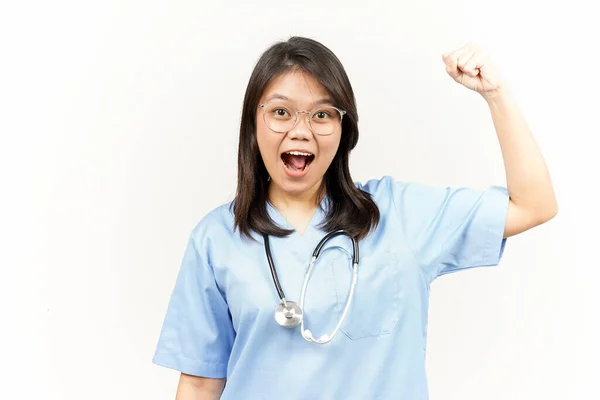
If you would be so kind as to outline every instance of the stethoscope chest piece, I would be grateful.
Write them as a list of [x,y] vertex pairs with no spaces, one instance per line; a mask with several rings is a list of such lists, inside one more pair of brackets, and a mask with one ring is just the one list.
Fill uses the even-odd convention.
[[286,301],[285,305],[281,302],[276,309],[275,314],[275,319],[279,325],[290,328],[294,327],[301,323],[303,315],[302,310],[299,305],[292,301]]

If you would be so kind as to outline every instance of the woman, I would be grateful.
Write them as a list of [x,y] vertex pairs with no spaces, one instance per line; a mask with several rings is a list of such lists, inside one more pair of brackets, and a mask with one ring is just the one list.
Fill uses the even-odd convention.
[[[239,142],[237,195],[232,203],[218,207],[203,218],[191,234],[154,357],[154,363],[181,371],[177,399],[427,399],[425,357],[429,284],[440,275],[474,267],[498,265],[507,238],[551,219],[558,212],[552,185],[540,151],[495,68],[481,50],[471,44],[443,56],[449,74],[461,84],[480,93],[489,105],[503,154],[508,188],[492,187],[486,190],[437,188],[385,178],[354,184],[349,171],[349,152],[358,144],[357,111],[352,88],[340,60],[322,44],[308,38],[294,37],[269,48],[259,60],[251,76],[244,100]],[[326,233],[336,233],[321,247],[314,265],[313,252]]]

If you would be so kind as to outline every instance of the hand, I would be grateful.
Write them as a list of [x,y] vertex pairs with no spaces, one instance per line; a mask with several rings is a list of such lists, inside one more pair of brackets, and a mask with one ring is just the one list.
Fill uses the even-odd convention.
[[455,81],[468,88],[479,93],[485,97],[491,96],[498,92],[503,85],[501,74],[496,66],[491,60],[486,53],[482,51],[480,47],[474,44],[468,44],[458,49],[451,52],[443,53],[442,58],[446,65],[446,71]]

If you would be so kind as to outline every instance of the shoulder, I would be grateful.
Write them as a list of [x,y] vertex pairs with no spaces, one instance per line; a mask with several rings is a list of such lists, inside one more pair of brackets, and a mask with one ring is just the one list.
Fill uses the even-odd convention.
[[191,233],[191,238],[194,242],[197,248],[209,248],[220,240],[229,237],[234,234],[234,229],[233,225],[234,219],[232,206],[233,201],[222,204],[214,208],[204,215],[194,226]]
[[373,196],[376,196],[382,193],[390,190],[396,181],[394,178],[388,175],[383,176],[378,178],[372,178],[367,180],[363,182],[355,182],[356,187],[361,190],[365,191]]
[[426,195],[426,192],[434,188],[416,182],[399,180],[389,175],[385,175],[378,178],[372,178],[364,182],[354,182],[357,188],[370,194],[375,201],[379,202],[399,196],[415,196]]
[[398,180],[390,176],[384,176],[380,178],[370,179],[363,183],[359,182],[355,182],[357,188],[367,192],[378,202],[387,199],[393,199],[398,205],[411,206],[422,208],[431,205],[438,206],[440,202],[446,204],[450,199],[454,199],[456,204],[469,204],[480,200],[484,200],[491,197],[499,197],[504,200],[507,196],[507,189],[503,186],[489,186],[481,188],[464,186],[436,186],[431,184],[413,181],[406,181]]
[[[436,213],[445,206],[454,206],[466,203],[471,203],[481,196],[481,192],[467,188],[455,188],[444,186],[436,186],[419,182],[398,180],[391,176],[387,175],[379,178],[370,179],[363,183],[356,182],[357,188],[367,192],[383,212],[398,214],[403,218],[408,218],[412,220],[420,216],[429,218],[432,213]],[[457,200],[449,203],[450,197]]]
[[388,174],[379,178],[373,178],[363,182],[355,182],[356,187],[371,194],[377,200],[383,198],[387,198],[394,197],[398,200],[407,201],[414,201],[418,202],[424,200],[435,198],[445,197],[454,191],[468,191],[481,192],[472,188],[464,187],[460,187],[454,188],[446,186],[436,186],[429,184],[413,181],[404,181],[396,179]]

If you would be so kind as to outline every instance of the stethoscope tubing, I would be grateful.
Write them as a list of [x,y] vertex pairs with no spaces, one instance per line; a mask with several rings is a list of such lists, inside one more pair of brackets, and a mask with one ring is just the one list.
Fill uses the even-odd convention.
[[[336,230],[325,235],[317,245],[312,255],[313,259],[307,271],[307,274],[314,264],[320,253],[323,247],[327,242],[327,241],[336,236],[343,235],[347,235],[352,240],[353,246],[353,252],[352,261],[353,265],[357,265],[359,261],[359,247],[355,238],[351,236],[344,230]],[[269,237],[267,234],[263,234],[265,251],[274,284],[281,301],[285,301],[285,295],[281,286],[275,266],[272,257],[270,247]]]
[[[313,338],[311,331],[304,329],[304,318],[300,316],[301,332],[305,340],[320,344],[325,344],[332,340],[335,335],[339,330],[348,312],[354,293],[355,288],[357,281],[357,271],[359,259],[359,247],[356,239],[344,230],[336,230],[325,235],[318,244],[313,252],[311,261],[306,272],[301,292],[299,309],[298,312],[303,313],[306,291],[314,265],[317,260],[322,249],[326,242],[332,238],[339,235],[347,235],[352,241],[353,248],[352,263],[352,278],[350,288],[344,309],[342,315],[339,319],[333,332],[329,335],[326,334],[317,339]],[[288,303],[285,298],[272,257],[270,247],[269,238],[267,234],[263,234],[265,251],[273,281],[284,308],[288,310]],[[287,328],[295,325],[290,325],[286,324]],[[290,302],[295,308],[294,302]]]

